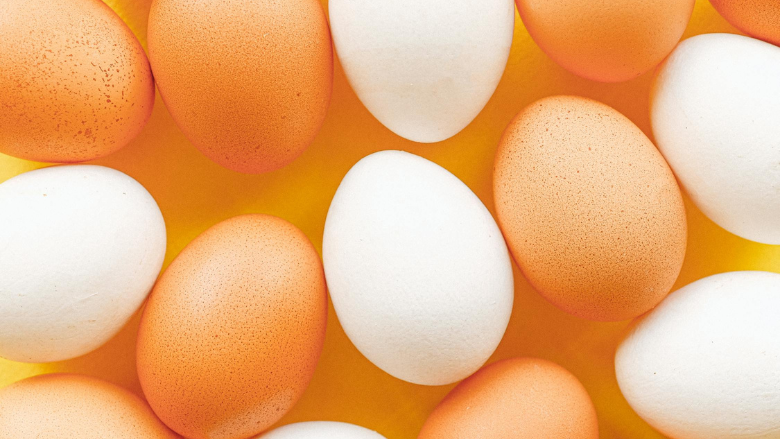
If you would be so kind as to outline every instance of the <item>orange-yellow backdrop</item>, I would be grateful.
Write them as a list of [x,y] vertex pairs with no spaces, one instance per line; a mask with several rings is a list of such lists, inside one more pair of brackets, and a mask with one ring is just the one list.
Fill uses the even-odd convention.
[[[334,91],[327,120],[315,141],[299,159],[280,171],[258,176],[241,175],[219,167],[200,154],[180,133],[158,95],[152,117],[142,133],[124,149],[95,163],[118,169],[140,181],[157,200],[168,226],[168,247],[165,266],[198,234],[221,220],[244,213],[265,213],[280,216],[301,228],[319,251],[328,205],[343,175],[361,158],[378,150],[399,149],[419,154],[447,168],[465,182],[492,211],[491,175],[494,151],[503,129],[517,112],[536,99],[553,94],[574,94],[595,98],[623,112],[649,136],[648,94],[652,73],[622,84],[600,84],[575,77],[553,63],[532,41],[517,15],[514,41],[506,71],[493,98],[474,122],[454,138],[432,145],[415,144],[391,133],[368,113],[349,86],[337,62]],[[555,361],[572,371],[584,384],[597,407],[602,439],[663,438],[633,412],[621,395],[614,376],[613,352],[627,323],[594,323],[571,317],[544,301],[515,269],[515,305],[506,335],[490,361],[517,356],[536,356]],[[427,415],[453,386],[427,387],[402,382],[377,369],[357,351],[343,333],[331,306],[324,350],[312,383],[298,404],[279,424],[310,420],[335,420],[355,423],[378,431],[390,439],[414,439]],[[756,244],[731,235],[710,222],[686,199],[690,237],[686,259],[675,289],[713,273],[747,269],[780,271],[780,247]],[[0,359],[0,387],[32,375],[62,371],[83,373],[100,377],[142,394],[136,373],[134,350],[139,314],[106,346],[79,359],[49,364],[21,364]],[[716,13],[707,0],[697,0],[693,16],[684,37],[711,32],[738,32]],[[146,18],[151,0],[107,0],[145,44]],[[0,155],[0,181],[43,165]]]

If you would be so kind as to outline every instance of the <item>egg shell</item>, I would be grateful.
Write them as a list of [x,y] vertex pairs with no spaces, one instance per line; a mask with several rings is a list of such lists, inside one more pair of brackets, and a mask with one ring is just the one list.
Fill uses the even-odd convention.
[[653,132],[659,148],[694,203],[706,216],[725,229],[743,238],[767,244],[780,244],[780,106],[780,48],[752,38],[729,34],[707,34],[693,37],[682,42],[660,69],[652,88],[650,113]]
[[70,165],[39,169],[19,175],[0,184],[0,305],[0,356],[11,360],[29,362],[46,362],[64,360],[85,354],[101,346],[120,330],[145,300],[161,269],[166,249],[166,231],[164,219],[155,201],[145,188],[129,176],[110,168],[88,165]]
[[776,0],[710,0],[711,3],[720,14],[731,24],[751,36],[776,45],[780,45],[780,3]]
[[557,63],[574,74],[591,80],[603,82],[620,82],[636,78],[659,64],[674,48],[680,39],[692,14],[695,0],[516,0],[519,13],[530,35],[545,53]]
[[590,320],[615,321],[636,317],[654,307],[670,290],[680,271],[686,249],[687,227],[682,195],[670,169],[648,138],[627,118],[607,105],[581,97],[558,96],[545,98],[528,106],[510,123],[501,140],[496,155],[493,186],[498,221],[514,257],[527,279],[546,299],[567,312]]
[[650,313],[638,320],[618,348],[615,361],[616,376],[623,395],[637,413],[660,432],[674,439],[780,439],[780,318],[780,275],[775,273],[743,271],[718,274],[701,279],[674,292]]
[[280,427],[260,436],[258,439],[385,439],[383,436],[373,431],[356,425],[340,422],[318,421],[311,421],[291,424]]
[[170,428],[190,439],[243,439],[260,433],[284,415],[302,395],[314,372],[324,341],[327,312],[325,281],[319,256],[305,235],[293,225],[277,217],[253,214],[234,217],[212,227],[193,240],[176,258],[155,286],[141,320],[137,349],[137,368],[143,391],[155,412]]
[[391,1],[329,0],[330,22],[337,54],[352,87],[368,110],[383,124],[396,134],[410,140],[427,143],[441,141],[456,135],[475,118],[494,93],[507,63],[514,31],[514,6],[511,0],[397,0]]
[[516,358],[496,362],[484,368],[455,387],[434,410],[427,419],[419,435],[418,439],[505,439],[599,439],[598,424],[595,409],[586,390],[576,377],[559,365],[545,360],[530,358]]
[[52,374],[33,377],[15,383],[0,390],[0,438],[27,439],[53,438],[62,439],[174,439],[179,438],[156,418],[151,409],[139,398],[130,392],[113,384],[88,376],[69,374]]
[[23,159],[48,162],[77,162],[94,159],[113,153],[126,145],[140,132],[151,114],[154,102],[154,85],[148,61],[141,45],[124,23],[106,4],[99,0],[3,0],[0,4],[0,85],[0,152]]
[[501,234],[490,213],[475,194],[449,171],[423,158],[400,151],[382,151],[363,158],[344,177],[331,203],[326,220],[323,241],[323,259],[328,286],[337,316],[348,337],[371,362],[394,377],[417,384],[444,385],[465,378],[484,364],[496,348],[506,329],[512,309],[514,289],[510,258]]
[[224,167],[238,172],[254,174],[276,170],[290,163],[303,152],[314,139],[324,120],[332,91],[333,59],[329,29],[321,3],[315,0],[154,0],[149,14],[148,37],[149,56],[160,93],[176,123],[190,141],[207,157]]

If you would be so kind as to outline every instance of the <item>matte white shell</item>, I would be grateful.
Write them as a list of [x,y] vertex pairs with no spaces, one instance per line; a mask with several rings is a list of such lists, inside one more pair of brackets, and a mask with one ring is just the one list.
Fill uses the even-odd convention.
[[383,436],[371,430],[351,424],[339,422],[319,421],[310,421],[290,424],[277,428],[260,436],[258,439],[385,439]]

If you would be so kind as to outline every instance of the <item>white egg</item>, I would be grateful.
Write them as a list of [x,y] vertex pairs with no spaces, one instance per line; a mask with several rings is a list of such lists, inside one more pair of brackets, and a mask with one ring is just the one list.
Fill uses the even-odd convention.
[[319,421],[310,421],[290,424],[277,428],[260,436],[258,439],[385,439],[383,436],[371,430],[351,424],[339,422]]
[[692,37],[682,42],[663,65],[656,77],[651,97],[651,122],[657,145],[683,186],[699,209],[721,227],[743,238],[767,244],[780,244],[780,48],[752,38],[729,34],[708,34]]
[[702,279],[686,286],[671,294],[654,310],[639,320],[618,348],[615,363],[617,379],[621,390],[627,401],[640,416],[665,435],[677,439],[780,439],[780,274],[752,271],[719,274]]
[[88,353],[102,345],[117,333],[144,301],[161,268],[166,250],[166,230],[162,215],[154,199],[138,182],[121,172],[100,166],[73,165],[52,167],[23,173],[0,184],[0,313],[0,356],[11,360],[29,362],[48,362],[68,359]]
[[515,7],[513,0],[396,0],[388,1],[366,0],[329,0],[330,24],[336,51],[350,84],[366,107],[381,123],[400,136],[418,142],[430,143],[444,140],[457,134],[477,116],[495,91],[506,65],[513,37]]
[[323,259],[328,288],[339,320],[349,338],[366,357],[384,371],[402,380],[425,385],[444,385],[463,379],[477,370],[495,350],[507,327],[513,304],[513,277],[511,263],[504,240],[492,216],[475,194],[455,176],[436,164],[415,155],[398,151],[382,151],[364,158],[347,173],[334,196],[326,220],[323,241]]

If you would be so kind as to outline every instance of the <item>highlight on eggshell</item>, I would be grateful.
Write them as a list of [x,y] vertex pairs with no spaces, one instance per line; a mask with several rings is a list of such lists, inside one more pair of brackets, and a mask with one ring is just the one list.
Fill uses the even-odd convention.
[[178,437],[163,424],[140,398],[125,389],[100,379],[74,374],[52,374],[36,376],[17,382],[0,390],[0,438],[27,439],[53,438],[62,439],[96,439],[117,438],[150,439],[177,439]]
[[275,429],[258,437],[257,439],[386,439],[377,432],[355,425],[341,422],[321,421],[311,421],[309,422],[302,422],[286,425]]
[[731,24],[740,30],[755,38],[780,46],[780,3],[776,0],[709,0],[713,7]]
[[650,70],[661,62],[674,48],[681,38],[693,11],[695,0],[614,0],[606,1],[580,0],[516,0],[518,10],[525,26],[532,38],[549,57],[568,71],[587,79],[602,82],[619,82],[631,80]]
[[125,23],[102,1],[88,0],[3,0],[0,4],[0,85],[0,153],[28,160],[65,163],[80,162],[105,156],[122,148],[138,135],[150,116],[154,102],[154,84],[149,64],[142,47]]
[[325,14],[318,0],[257,1],[235,0],[154,0],[149,15],[147,39],[151,64],[160,93],[171,115],[186,137],[206,156],[223,167],[243,173],[254,174],[278,170],[293,161],[312,143],[325,118],[332,90],[333,62],[330,34]]
[[715,223],[737,236],[762,243],[780,245],[780,197],[777,192],[780,184],[780,125],[778,117],[780,111],[780,48],[752,38],[730,34],[704,34],[684,40],[660,68],[652,87],[650,115],[653,132],[659,149],[696,206]]
[[135,180],[123,173],[106,167],[87,165],[67,165],[34,170],[14,177],[0,184],[0,320],[0,357],[23,362],[48,362],[70,359],[90,352],[104,344],[124,326],[145,300],[161,269],[166,250],[166,229],[164,219],[153,197]]
[[163,274],[151,294],[140,323],[137,348],[137,370],[144,394],[157,415],[173,430],[189,439],[243,439],[261,433],[282,417],[300,398],[312,377],[324,343],[327,313],[326,287],[319,255],[303,233],[287,221],[268,215],[253,214],[234,217],[209,228],[187,245]]
[[599,439],[598,422],[594,406],[586,390],[576,377],[562,367],[549,361],[533,358],[514,358],[494,363],[482,369],[456,386],[432,412],[423,426],[417,439],[502,439],[506,438],[527,439]]
[[780,437],[780,323],[780,274],[757,271],[744,271],[716,274],[694,282],[672,293],[657,308],[638,320],[618,347],[615,362],[615,371],[621,391],[632,408],[646,421],[663,434],[674,439],[742,439],[761,438],[772,439]]
[[512,0],[397,0],[391,1],[329,0],[329,15],[335,48],[350,84],[366,108],[384,125],[399,136],[416,142],[429,143],[442,141],[455,135],[471,123],[491,98],[504,72],[513,38],[514,22],[514,5]]
[[413,154],[399,151],[381,151],[362,158],[344,177],[331,203],[325,223],[323,239],[323,260],[329,292],[341,326],[360,352],[378,367],[396,378],[421,385],[444,385],[463,379],[483,365],[498,346],[508,325],[514,298],[514,287],[511,263],[505,242],[490,213],[477,196],[453,174],[436,164]]
[[498,222],[516,262],[529,282],[550,302],[567,312],[590,320],[615,321],[633,318],[651,309],[667,295],[680,272],[686,249],[687,233],[686,217],[681,192],[669,167],[648,138],[627,118],[607,105],[583,97],[555,96],[536,101],[521,111],[506,129],[496,152],[493,187]]

